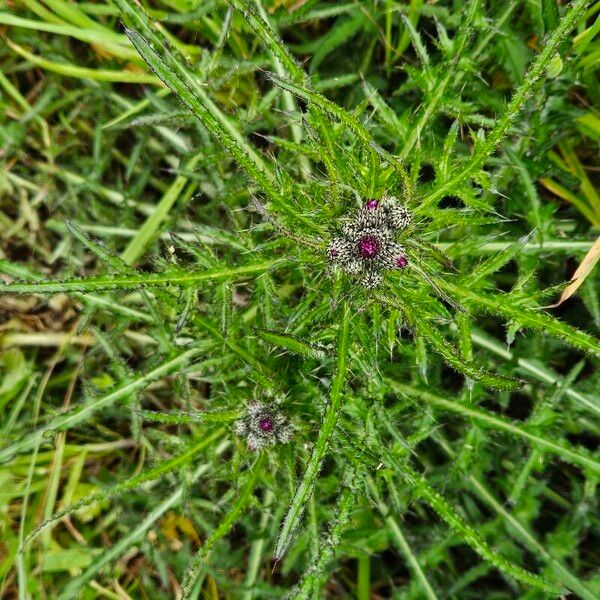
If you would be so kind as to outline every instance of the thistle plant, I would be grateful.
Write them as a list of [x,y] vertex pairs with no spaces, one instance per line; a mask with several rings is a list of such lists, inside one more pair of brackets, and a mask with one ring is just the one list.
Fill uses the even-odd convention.
[[360,276],[361,283],[368,288],[378,287],[383,281],[382,271],[392,269],[403,269],[409,264],[404,247],[395,241],[396,231],[407,227],[410,222],[410,214],[407,208],[398,204],[397,198],[386,196],[382,200],[370,199],[364,203],[360,212],[353,220],[342,227],[340,237],[335,237],[328,246],[328,256],[331,263],[339,266],[347,273]]
[[[199,3],[174,0],[150,5],[114,0],[114,4],[24,3],[18,15],[0,14],[0,22],[10,27],[0,84],[27,135],[5,128],[7,186],[20,197],[25,222],[36,224],[32,209],[46,201],[62,210],[44,223],[52,237],[30,253],[46,257],[43,270],[22,257],[26,234],[5,244],[0,295],[7,307],[40,312],[6,321],[5,384],[0,382],[0,481],[8,483],[2,546],[0,596],[16,597],[291,598],[557,598],[570,593],[591,600],[600,595],[596,485],[598,480],[598,282],[589,274],[575,309],[561,306],[560,318],[548,309],[567,277],[563,257],[581,259],[592,247],[598,196],[572,144],[554,150],[558,138],[598,140],[597,114],[573,103],[574,82],[597,101],[598,2],[459,2],[269,3],[247,0]],[[30,66],[80,82],[57,100],[49,90],[34,108],[15,85]],[[35,47],[24,32],[39,31],[74,39],[110,60],[111,68],[83,69],[74,50],[46,41]],[[13,326],[60,321],[60,330],[37,335],[39,355],[18,349],[26,337]],[[90,152],[55,148],[68,127],[80,127]],[[556,205],[540,189],[559,191],[569,204]],[[76,117],[94,105],[94,128]],[[131,85],[145,85],[144,96],[125,96]],[[34,145],[25,161],[18,141]],[[57,352],[44,354],[53,339]]]
[[292,436],[292,431],[285,416],[275,407],[266,405],[259,402],[252,402],[249,406],[246,414],[235,423],[235,433],[246,438],[249,450],[259,450],[265,447],[283,443],[289,442]]

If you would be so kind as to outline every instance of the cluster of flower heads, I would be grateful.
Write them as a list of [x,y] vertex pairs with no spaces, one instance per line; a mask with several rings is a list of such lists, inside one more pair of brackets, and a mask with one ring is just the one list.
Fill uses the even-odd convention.
[[404,247],[396,241],[397,232],[407,227],[411,221],[411,215],[407,208],[399,203],[395,197],[385,196],[379,200],[368,199],[354,219],[342,227],[341,234],[332,240],[328,248],[328,257],[331,265],[340,267],[346,273],[359,276],[362,284],[369,289],[381,284],[383,280],[383,271],[393,269],[403,269],[409,264]]
[[247,442],[248,448],[253,451],[259,450],[265,447],[290,441],[292,434],[292,428],[289,424],[287,418],[280,412],[275,403],[269,404],[264,404],[256,401],[249,404],[246,414],[235,423],[235,433],[246,438]]

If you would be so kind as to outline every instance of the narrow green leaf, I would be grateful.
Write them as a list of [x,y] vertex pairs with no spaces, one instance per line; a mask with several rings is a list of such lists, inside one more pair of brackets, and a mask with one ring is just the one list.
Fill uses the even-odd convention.
[[420,332],[425,338],[426,342],[454,369],[467,377],[479,382],[484,385],[493,389],[515,390],[521,385],[518,380],[491,373],[478,366],[461,355],[457,348],[453,347],[437,328],[423,319],[418,319],[418,328]]
[[6,462],[16,454],[33,448],[45,438],[48,433],[71,428],[85,421],[96,412],[107,407],[139,390],[144,389],[150,383],[183,367],[208,348],[204,346],[193,348],[166,362],[134,380],[103,396],[91,400],[70,410],[63,414],[52,419],[38,429],[26,435],[21,439],[4,448],[0,448],[0,463]]
[[102,47],[108,52],[114,56],[124,59],[131,60],[139,60],[135,50],[131,48],[125,36],[106,29],[89,28],[71,25],[50,23],[46,22],[23,18],[16,15],[4,12],[0,12],[0,24],[51,33],[57,35],[62,35],[69,36],[87,43]]
[[486,259],[464,276],[463,285],[470,288],[487,276],[496,272],[522,252],[525,245],[530,239],[531,234],[522,238],[517,242],[504,248]]
[[417,558],[414,554],[401,528],[389,509],[384,503],[372,478],[367,475],[367,483],[370,491],[374,499],[379,511],[384,519],[389,530],[392,534],[392,536],[410,568],[414,573],[422,591],[427,600],[438,600],[438,597],[432,587],[424,573],[422,568]]
[[[562,377],[546,365],[534,359],[527,359],[520,357],[516,357],[518,366],[527,374],[548,385],[561,387],[566,379]],[[511,361],[515,358],[514,353],[510,351],[502,344],[479,330],[472,330],[471,335],[474,342],[478,345],[494,353],[507,361]],[[596,417],[600,417],[600,400],[598,396],[584,395],[568,386],[565,391],[566,395],[577,403],[582,408],[594,412]]]
[[364,447],[355,445],[350,440],[346,439],[351,451],[363,457],[369,463],[373,469],[379,469],[382,463],[393,473],[403,479],[411,488],[416,496],[421,498],[457,533],[462,541],[467,544],[486,561],[516,580],[539,589],[556,594],[564,593],[565,590],[558,585],[513,563],[500,554],[489,545],[476,529],[469,525],[444,497],[431,486],[423,475],[412,468],[404,461],[399,462],[396,458],[392,457],[387,449],[387,445],[382,441],[378,442],[379,452],[375,455]]
[[331,524],[326,538],[320,548],[318,554],[314,556],[310,568],[305,571],[305,575],[299,584],[297,590],[290,595],[290,599],[297,600],[308,600],[319,596],[328,564],[334,556],[335,552],[341,541],[343,533],[349,528],[353,509],[355,502],[355,496],[350,488],[344,487],[340,494],[334,510]]
[[[87,305],[94,306],[98,306],[107,310],[127,317],[131,319],[146,322],[152,322],[153,320],[150,315],[133,308],[117,303],[114,299],[92,294],[83,294],[75,293],[74,296],[78,298]],[[5,273],[13,277],[31,279],[38,281],[43,281],[44,277],[38,273],[33,272],[32,270],[8,261],[0,260],[0,273]],[[3,287],[0,283],[0,295],[2,292]]]
[[[134,237],[128,244],[121,256],[124,264],[132,265],[142,254],[147,246],[153,238],[162,223],[175,203],[179,199],[184,188],[188,182],[188,178],[184,175],[178,175],[156,206],[152,213],[143,224]],[[194,170],[204,153],[199,152],[185,163],[183,169],[186,173]]]

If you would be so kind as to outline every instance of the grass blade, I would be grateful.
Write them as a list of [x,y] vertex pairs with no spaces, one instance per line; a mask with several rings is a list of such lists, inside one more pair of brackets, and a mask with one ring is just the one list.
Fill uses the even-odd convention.
[[31,449],[39,442],[44,439],[49,432],[71,428],[85,421],[96,412],[110,406],[119,400],[129,397],[133,393],[146,387],[150,383],[183,367],[206,350],[206,346],[191,349],[174,358],[167,361],[147,373],[109,393],[99,398],[94,399],[63,414],[54,418],[38,429],[10,445],[0,449],[0,464],[8,461],[16,454]]

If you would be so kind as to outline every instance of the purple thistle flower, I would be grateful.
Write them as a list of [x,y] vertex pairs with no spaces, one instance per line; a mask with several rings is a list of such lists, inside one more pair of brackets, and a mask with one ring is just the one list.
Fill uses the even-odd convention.
[[266,405],[259,402],[252,402],[248,407],[247,413],[235,423],[234,429],[236,434],[245,437],[247,440],[248,448],[253,451],[257,451],[264,447],[288,442],[291,438],[292,434],[292,429],[288,423],[287,418],[280,412],[275,404]]
[[342,227],[341,234],[332,240],[328,248],[328,257],[331,264],[339,266],[346,273],[360,276],[361,282],[366,288],[372,288],[382,284],[384,270],[403,269],[409,264],[404,247],[395,240],[398,231],[406,228],[411,223],[411,215],[407,208],[399,203],[395,197],[385,196],[380,200],[370,199],[365,202],[362,208],[352,221]]

